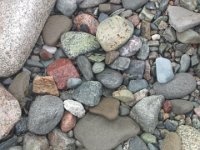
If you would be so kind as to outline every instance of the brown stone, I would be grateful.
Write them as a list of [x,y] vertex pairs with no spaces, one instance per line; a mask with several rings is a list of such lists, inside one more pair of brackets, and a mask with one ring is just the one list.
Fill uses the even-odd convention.
[[74,116],[69,112],[65,112],[61,121],[60,127],[62,132],[67,132],[71,130],[75,127],[76,123],[76,117]]
[[119,107],[120,103],[118,100],[111,97],[106,97],[108,98],[103,98],[99,104],[95,107],[89,109],[89,111],[95,114],[101,115],[102,116],[110,120],[116,119],[118,115],[119,111]]
[[52,76],[43,76],[45,77],[40,76],[36,76],[33,81],[33,92],[39,94],[48,94],[52,95],[59,96],[59,92],[56,85],[54,80]]
[[171,132],[167,134],[163,142],[161,150],[181,150],[181,140],[177,133]]
[[107,64],[112,64],[110,63],[114,62],[114,60],[116,60],[119,56],[119,52],[117,51],[111,51],[106,53],[105,62]]

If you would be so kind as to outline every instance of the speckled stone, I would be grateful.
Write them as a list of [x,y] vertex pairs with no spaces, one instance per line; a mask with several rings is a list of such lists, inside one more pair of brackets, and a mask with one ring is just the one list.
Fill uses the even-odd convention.
[[47,18],[49,15],[50,11],[54,5],[55,0],[28,0],[30,1],[24,0],[17,1],[9,0],[4,0],[0,2],[0,17],[1,22],[0,27],[1,31],[0,38],[0,49],[1,53],[0,58],[0,77],[10,76],[18,71],[23,65],[30,54],[34,45],[35,45]]

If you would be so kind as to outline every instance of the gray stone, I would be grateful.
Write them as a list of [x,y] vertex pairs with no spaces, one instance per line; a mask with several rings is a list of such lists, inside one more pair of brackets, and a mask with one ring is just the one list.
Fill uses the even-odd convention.
[[157,79],[159,83],[166,83],[170,81],[174,78],[174,75],[172,67],[170,60],[169,60],[165,58],[160,57],[156,59],[156,73]]
[[129,142],[129,146],[127,150],[148,150],[147,146],[146,145],[142,139],[140,137],[136,136],[134,137],[129,139],[128,144]]
[[169,21],[170,25],[178,32],[182,32],[186,30],[194,27],[200,24],[200,14],[198,13],[193,12],[181,7],[177,6],[171,6],[169,5],[168,9]]
[[182,98],[193,92],[196,88],[196,82],[193,76],[187,73],[178,73],[180,74],[176,74],[173,80],[165,84],[162,84],[158,83],[158,82],[153,85],[154,91],[155,89],[156,94],[162,95],[167,99],[171,99]]
[[175,42],[176,40],[176,34],[175,30],[171,27],[169,27],[166,29],[165,30],[163,34],[163,38],[164,36],[165,40],[171,43]]
[[94,76],[93,75],[91,63],[89,62],[88,58],[82,55],[78,57],[77,60],[77,64],[80,71],[86,80],[92,80]]
[[28,122],[28,117],[23,117],[16,123],[15,127],[15,131],[16,135],[20,135],[26,133],[28,130],[27,124]]
[[164,102],[164,97],[161,95],[154,95],[152,96],[146,97],[139,101],[132,109],[130,113],[130,116],[138,122],[141,127],[142,127],[144,131],[148,132],[153,133],[157,125],[158,121],[158,116],[160,109],[162,105],[163,100]]
[[120,109],[119,107],[120,111],[120,115],[123,116],[127,116],[129,114],[130,110],[129,106],[125,105],[120,105]]
[[95,62],[92,67],[92,71],[96,74],[102,72],[105,68],[105,63],[101,62]]
[[198,3],[197,0],[180,0],[179,4],[180,2],[180,6],[181,6],[192,11],[196,9]]
[[8,150],[23,150],[22,146],[12,146],[11,148],[10,146]]
[[109,16],[105,13],[100,13],[99,18],[98,16],[98,21],[101,22],[108,18]]
[[143,20],[150,22],[153,20],[154,16],[154,15],[150,10],[145,7],[144,6],[141,12],[140,11],[139,17],[142,21]]
[[181,43],[192,44],[196,44],[200,43],[200,35],[198,33],[191,29],[184,31],[179,33],[179,32],[176,33],[178,41],[183,42]]
[[171,120],[167,119],[164,123],[164,125],[167,130],[172,132],[173,130],[173,132],[176,131],[177,128],[179,124],[177,121],[173,120]]
[[128,69],[130,62],[130,58],[124,57],[118,57],[113,63],[109,65],[112,69],[115,69],[123,71],[124,70]]
[[180,115],[185,114],[191,111],[192,111],[193,107],[193,103],[189,101],[178,99],[176,100],[172,100],[170,101],[172,105],[172,112],[175,114]]
[[149,45],[147,43],[143,43],[142,46],[139,51],[137,55],[137,58],[141,60],[146,60],[149,55],[150,50],[149,49]]
[[131,91],[135,93],[136,92],[143,89],[148,87],[148,84],[146,80],[142,79],[140,80],[131,80],[128,85],[128,89]]
[[24,64],[26,60],[29,56],[42,30],[46,20],[48,17],[50,12],[53,7],[56,0],[32,0],[28,1],[24,0],[18,1],[8,0],[4,0],[0,2],[0,7],[1,21],[5,23],[0,24],[1,33],[0,36],[0,49],[1,53],[0,58],[0,77],[4,77],[9,76],[17,72]]
[[96,1],[92,0],[85,0],[78,6],[81,8],[88,8],[97,6],[102,3],[106,2],[106,0],[94,0]]
[[57,0],[56,7],[60,12],[66,16],[72,16],[72,14],[76,11],[77,7],[76,0],[66,0],[68,1],[64,0]]
[[198,64],[199,64],[199,59],[198,55],[193,55],[191,58],[191,65],[192,67]]
[[110,89],[114,89],[119,87],[122,84],[123,80],[123,76],[118,72],[114,70],[106,68],[104,71],[96,75],[97,80],[100,82],[106,87]]
[[96,81],[87,81],[85,82],[84,82],[76,89],[75,90],[72,97],[76,100],[88,106],[94,106],[98,104],[102,95],[102,84],[100,82]]
[[10,138],[5,141],[0,143],[0,150],[8,150],[8,148],[17,144],[17,136],[14,135],[14,136]]
[[179,71],[180,72],[185,72],[189,69],[190,65],[190,56],[187,54],[183,54],[185,55],[182,55],[180,62],[180,66],[181,64]]
[[96,41],[96,37],[90,34],[83,32],[75,32],[72,31],[64,33],[61,37],[61,43],[65,53],[69,58],[74,58],[82,54],[84,54],[98,49],[100,46],[97,40]]
[[56,127],[56,126],[60,121],[62,117],[64,112],[63,101],[59,98],[55,96],[46,95],[44,96],[40,96],[36,97],[36,99],[32,104],[29,111],[28,122],[28,127],[29,131],[34,132],[32,133],[38,134],[40,135],[49,133],[50,131]]
[[83,81],[79,78],[69,78],[67,81],[67,88],[72,89],[70,88],[75,88],[81,84],[82,82]]
[[169,1],[170,0],[161,0],[160,3],[160,7],[158,8],[162,11],[165,11],[167,8]]
[[29,59],[26,61],[26,65],[31,67],[35,67],[44,68],[45,66],[41,63],[40,62]]
[[96,115],[88,114],[78,122],[74,130],[75,137],[85,146],[87,150],[109,150],[114,148],[121,143],[128,139],[128,138],[136,136],[140,131],[140,129],[138,125],[131,119],[127,117],[119,117],[115,120],[110,121],[102,117]]
[[122,0],[123,7],[127,9],[137,10],[137,9],[141,8],[144,4],[148,2],[148,0]]

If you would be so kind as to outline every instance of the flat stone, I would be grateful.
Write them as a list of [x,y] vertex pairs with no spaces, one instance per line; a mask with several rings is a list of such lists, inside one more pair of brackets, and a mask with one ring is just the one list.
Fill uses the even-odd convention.
[[74,116],[69,112],[65,112],[63,116],[60,124],[60,128],[62,132],[67,132],[71,130],[75,127],[76,123],[76,117]]
[[178,134],[174,132],[169,132],[165,137],[165,138],[162,144],[161,150],[181,150],[181,140]]
[[168,9],[169,21],[170,25],[178,32],[182,32],[186,30],[194,27],[200,24],[200,14],[198,13],[193,12],[186,9],[182,7],[177,6],[173,6],[169,5]]
[[187,73],[178,73],[180,74],[176,74],[173,80],[165,84],[161,84],[157,82],[153,85],[154,91],[155,89],[156,94],[162,95],[167,99],[171,99],[182,98],[193,92],[196,88],[196,82],[193,76]]
[[63,14],[66,16],[72,16],[75,11],[76,11],[77,7],[77,5],[76,0],[64,1],[66,0],[57,0],[56,4],[56,8]]
[[182,55],[180,62],[180,67],[179,72],[185,72],[189,69],[190,65],[190,56],[187,54],[183,54],[185,55]]
[[0,116],[1,120],[0,129],[0,140],[4,138],[9,134],[11,130],[14,126],[19,120],[21,116],[21,111],[19,103],[15,97],[13,96],[0,84]]
[[193,109],[193,103],[192,102],[180,99],[176,99],[178,100],[172,100],[170,101],[172,105],[172,112],[175,114],[180,115],[185,114],[192,111]]
[[123,76],[118,72],[114,70],[106,68],[105,70],[100,73],[96,75],[97,80],[100,82],[106,87],[110,89],[114,89],[119,87],[122,84],[123,80]]
[[121,143],[128,139],[128,138],[136,136],[140,131],[139,127],[134,121],[127,117],[119,117],[115,120],[110,121],[102,117],[96,115],[88,114],[78,122],[74,130],[75,137],[85,146],[87,150],[107,150],[112,149],[119,145]]
[[[1,8],[0,12],[1,16],[1,21],[5,22],[0,25],[1,30],[0,41],[0,49],[1,53],[0,58],[0,77],[4,77],[12,75],[22,68],[26,60],[29,56],[36,42],[50,13],[50,12],[54,5],[56,0],[32,0],[28,1],[24,0],[20,1],[5,0],[1,2],[0,6]],[[12,26],[9,25],[12,24]]]
[[70,58],[74,58],[82,54],[85,54],[92,51],[96,50],[100,48],[100,46],[95,36],[92,35],[84,32],[77,32],[69,31],[71,32],[67,32],[63,34],[62,34],[61,38],[61,42],[62,48],[63,48],[66,55]]
[[109,51],[111,52],[107,52],[106,55],[105,60],[105,64],[109,64],[108,65],[112,63],[112,62],[118,58],[119,54],[119,52],[117,51]]
[[123,7],[127,9],[136,10],[140,8],[146,3],[149,1],[147,0],[122,0]]
[[128,144],[129,146],[127,150],[148,150],[147,146],[146,145],[142,139],[140,137],[136,136],[134,137],[129,139]]
[[[54,16],[50,16],[47,21],[43,29],[42,34],[43,39],[45,44],[49,45],[50,46],[56,46],[56,43],[57,45],[60,38],[63,33],[69,31],[71,29],[72,25],[72,20],[67,17],[63,15],[52,15]],[[59,3],[58,1],[57,4]]]
[[102,3],[106,2],[106,0],[94,0],[96,1],[90,0],[85,0],[78,6],[81,8],[88,8],[97,6]]
[[29,111],[28,122],[28,129],[33,133],[41,135],[49,133],[50,131],[56,127],[56,126],[60,121],[63,115],[64,111],[63,105],[63,101],[59,98],[54,96],[46,95],[44,96],[40,96],[36,97],[35,101],[33,101]]
[[76,100],[88,106],[96,106],[99,102],[102,95],[102,84],[100,82],[96,81],[87,81],[85,82],[84,82],[76,89],[75,90],[72,97]]
[[66,88],[66,83],[69,78],[78,78],[79,76],[79,74],[77,70],[73,64],[70,59],[61,58],[56,60],[47,67],[47,73],[49,76],[53,76],[54,79],[58,88],[58,89],[62,89]]
[[119,109],[120,102],[116,99],[108,97],[109,98],[103,98],[98,105],[94,107],[89,109],[90,112],[104,117],[110,120],[113,120],[117,118],[118,117]]
[[189,0],[191,1],[185,0],[180,0],[179,4],[180,2],[180,6],[181,6],[187,9],[192,11],[195,10],[198,4],[198,1],[196,0]]
[[159,83],[166,83],[170,81],[174,78],[174,75],[172,67],[170,60],[169,60],[165,58],[160,57],[156,59],[156,73],[157,79]]
[[132,36],[134,29],[133,25],[127,20],[119,16],[115,15],[101,22],[98,27],[97,30],[96,36],[102,48],[106,51],[111,51],[115,50],[119,48],[128,41],[131,36]]
[[130,62],[130,58],[124,57],[118,57],[113,63],[109,65],[111,67],[109,68],[120,70],[122,71],[128,69]]
[[144,89],[148,87],[148,84],[146,80],[142,79],[140,80],[131,80],[128,85],[128,89],[133,92],[135,93],[136,92],[140,90]]
[[162,105],[163,100],[164,102],[164,97],[161,95],[155,95],[147,97],[146,97],[139,101],[132,109],[130,113],[130,116],[138,122],[143,129],[144,131],[148,132],[153,133],[157,125],[158,121],[158,116],[160,109]]
[[176,32],[176,34],[178,41],[179,41],[186,44],[199,44],[200,42],[200,34],[199,34],[195,31],[191,29],[185,31],[178,33],[180,32]]
[[200,132],[196,129],[190,126],[184,125],[182,125],[178,127],[177,132],[181,139],[182,143],[182,150],[195,150],[199,149],[200,145],[199,141],[200,137]]

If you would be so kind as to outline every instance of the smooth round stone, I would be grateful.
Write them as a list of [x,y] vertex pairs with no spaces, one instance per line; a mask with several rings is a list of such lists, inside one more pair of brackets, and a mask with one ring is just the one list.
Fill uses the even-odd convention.
[[100,44],[102,48],[106,51],[110,51],[115,50],[119,48],[128,41],[131,36],[132,36],[134,29],[133,25],[127,20],[123,18],[116,15],[107,19],[100,23],[97,29],[96,37]]
[[155,89],[156,94],[162,95],[167,99],[171,99],[182,98],[193,92],[196,88],[196,82],[193,76],[187,73],[178,73],[180,74],[176,74],[173,80],[165,84],[162,84],[158,83],[158,82],[153,85],[154,91]]
[[76,11],[77,7],[76,0],[72,0],[68,1],[64,0],[57,0],[56,7],[60,12],[66,16],[70,16]]
[[114,89],[119,87],[122,84],[123,80],[123,76],[118,72],[114,70],[106,68],[105,70],[100,73],[96,75],[97,80],[101,82],[104,86],[110,89]]
[[95,36],[92,35],[84,32],[75,32],[72,31],[64,33],[61,37],[61,43],[65,53],[69,58],[74,58],[82,54],[84,54],[98,49],[100,46]]
[[67,87],[70,89],[75,88],[81,84],[82,82],[83,81],[79,78],[69,78],[67,81]]
[[26,133],[28,130],[27,124],[28,120],[28,118],[27,117],[24,117],[20,119],[20,122],[19,120],[15,126],[15,132],[18,136],[19,135]]
[[176,99],[178,100],[172,100],[170,101],[172,105],[172,111],[174,114],[178,114],[179,115],[185,114],[192,111],[193,109],[193,103],[192,102],[180,99]]
[[23,0],[19,1],[7,0],[3,0],[0,5],[1,5],[0,15],[1,19],[4,23],[0,24],[1,31],[0,38],[0,49],[1,53],[0,58],[0,77],[4,77],[9,76],[15,73],[21,69],[36,43],[46,21],[54,5],[56,0],[28,0],[30,1]]
[[163,147],[160,149],[165,150],[181,150],[181,140],[177,133],[173,132],[169,132],[166,136],[163,142],[161,147]]
[[92,66],[92,70],[95,74],[99,73],[103,71],[105,67],[105,64],[102,62],[98,62],[94,63],[94,65]]
[[179,71],[180,72],[185,72],[189,69],[190,65],[190,56],[187,54],[183,54],[185,55],[182,55],[180,62],[180,66],[181,64]]
[[45,44],[51,46],[56,46],[56,45],[58,42],[62,33],[66,32],[70,30],[72,26],[72,20],[67,17],[63,15],[52,15],[54,16],[50,16],[47,21],[43,29],[42,34],[43,39]]

